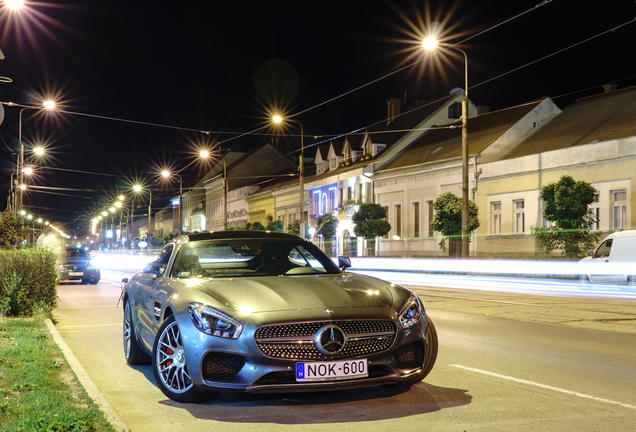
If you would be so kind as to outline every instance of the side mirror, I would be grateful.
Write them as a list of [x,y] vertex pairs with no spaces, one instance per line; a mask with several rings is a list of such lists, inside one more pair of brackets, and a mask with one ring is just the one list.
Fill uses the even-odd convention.
[[338,256],[338,265],[341,270],[352,267],[351,266],[351,261],[349,257],[347,256]]
[[588,257],[589,255],[590,257],[594,255],[594,252],[593,251],[589,251],[588,253]]
[[124,278],[121,280],[121,284],[122,292],[127,284],[128,284],[129,280],[128,278]]

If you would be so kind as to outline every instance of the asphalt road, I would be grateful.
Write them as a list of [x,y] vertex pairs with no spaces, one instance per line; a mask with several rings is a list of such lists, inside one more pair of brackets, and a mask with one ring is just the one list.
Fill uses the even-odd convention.
[[406,389],[390,387],[316,394],[262,395],[224,394],[206,404],[177,404],[164,397],[155,384],[150,366],[131,367],[125,363],[122,347],[122,307],[115,308],[120,292],[120,279],[130,274],[102,270],[102,280],[97,286],[66,284],[57,287],[62,304],[53,314],[57,329],[108,402],[132,431],[275,431],[300,430],[459,431],[636,431],[636,301],[627,299],[568,297],[424,287],[416,287],[438,329],[440,348],[437,364],[425,382]]

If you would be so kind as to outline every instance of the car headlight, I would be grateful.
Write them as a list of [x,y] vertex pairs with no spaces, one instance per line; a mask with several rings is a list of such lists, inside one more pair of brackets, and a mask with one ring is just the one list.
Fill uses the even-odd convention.
[[215,309],[209,306],[198,303],[191,303],[189,307],[189,316],[196,327],[202,332],[209,335],[225,338],[230,338],[235,339],[239,337],[242,331],[243,327],[242,323]]
[[96,266],[92,264],[88,264],[86,268],[86,270],[97,270],[97,267]]
[[65,272],[68,270],[63,266],[65,265],[61,265],[58,267],[58,271],[61,272]]
[[421,319],[424,314],[424,310],[419,300],[415,295],[411,295],[402,308],[399,317],[400,323],[404,329],[408,329],[414,326],[419,323]]

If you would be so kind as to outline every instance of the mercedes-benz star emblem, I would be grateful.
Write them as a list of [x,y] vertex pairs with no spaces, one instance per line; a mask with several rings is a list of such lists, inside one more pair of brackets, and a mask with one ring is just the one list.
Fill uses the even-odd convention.
[[318,350],[323,354],[328,356],[332,356],[342,351],[346,342],[346,337],[342,329],[336,325],[332,324],[327,324],[319,329],[316,335],[316,345]]

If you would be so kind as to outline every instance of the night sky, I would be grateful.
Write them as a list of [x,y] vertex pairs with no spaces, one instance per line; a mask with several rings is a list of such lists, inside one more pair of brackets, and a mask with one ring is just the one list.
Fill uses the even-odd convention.
[[[455,50],[423,55],[420,42],[423,36],[437,30],[446,43],[459,43],[469,57],[469,99],[497,110],[549,95],[562,109],[578,98],[601,92],[603,84],[614,83],[620,88],[635,85],[636,0],[608,0],[601,2],[556,0],[540,5],[539,0],[441,1],[195,1],[106,1],[26,2],[22,11],[11,11],[0,1],[0,47],[6,58],[0,61],[0,76],[13,79],[12,83],[0,83],[0,101],[36,105],[51,97],[58,102],[58,112],[23,111],[22,132],[29,159],[31,145],[42,141],[47,151],[45,159],[33,160],[36,170],[35,184],[52,188],[27,194],[25,204],[50,220],[68,224],[67,229],[86,228],[89,215],[105,206],[116,192],[124,191],[137,180],[153,188],[153,208],[164,207],[177,184],[158,180],[159,169],[168,166],[179,169],[192,162],[196,147],[204,146],[245,151],[267,143],[276,130],[266,125],[273,111],[284,112],[303,124],[306,134],[322,140],[367,126],[386,116],[386,100],[396,97],[410,103],[442,97],[454,87],[463,87],[463,59]],[[11,150],[18,151],[18,108],[4,106],[6,116],[0,127],[0,208],[5,209],[12,166]],[[193,179],[206,168],[195,164],[183,171],[184,183]],[[298,130],[288,128],[287,144],[298,141]],[[240,135],[261,128],[256,134]]]

